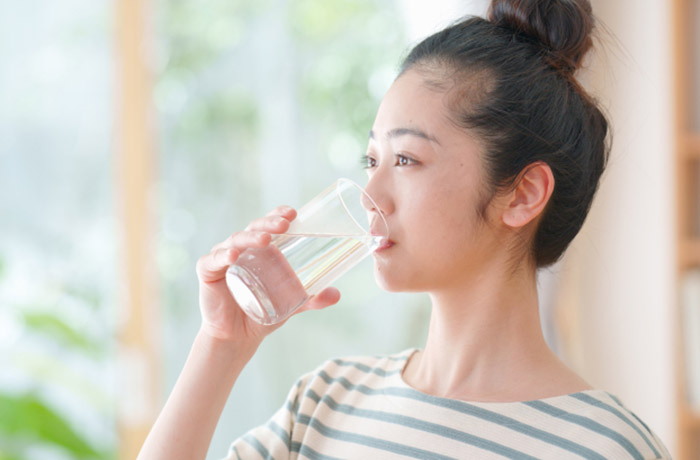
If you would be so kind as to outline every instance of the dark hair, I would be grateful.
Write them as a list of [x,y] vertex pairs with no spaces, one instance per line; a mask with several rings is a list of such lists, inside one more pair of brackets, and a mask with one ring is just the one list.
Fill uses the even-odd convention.
[[493,192],[512,187],[523,170],[535,162],[544,162],[552,169],[555,187],[535,234],[531,254],[537,267],[547,266],[557,261],[580,229],[587,215],[607,161],[609,146],[606,142],[608,122],[594,101],[577,82],[574,73],[581,65],[584,55],[592,46],[591,36],[594,24],[591,8],[588,0],[492,0],[488,20],[477,17],[467,18],[425,39],[412,50],[402,64],[401,73],[414,68],[438,75],[437,80],[428,77],[426,83],[448,92],[450,117],[460,126],[474,132],[482,142],[487,181]]

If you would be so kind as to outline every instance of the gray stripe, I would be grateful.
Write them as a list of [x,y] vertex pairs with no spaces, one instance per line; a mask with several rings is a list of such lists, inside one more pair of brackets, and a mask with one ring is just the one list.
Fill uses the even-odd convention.
[[[604,402],[585,394],[577,393],[570,396],[590,405],[609,411],[631,427],[641,436],[646,443],[653,451],[656,458],[662,457],[646,435],[619,410],[612,406]],[[633,417],[637,417],[632,414]]]
[[295,414],[298,412],[300,399],[300,391],[299,391],[302,385],[302,379],[298,380],[295,386],[294,401],[293,406],[290,410],[291,413]]
[[268,424],[268,428],[279,437],[283,444],[289,448],[291,444],[290,441],[290,437],[289,433],[278,425],[273,419]]
[[339,458],[321,454],[306,445],[300,445],[300,449],[298,450],[299,454],[307,457],[312,460],[343,460]]
[[571,452],[585,458],[599,460],[606,460],[603,456],[584,446],[567,439],[539,429],[503,415],[460,401],[428,395],[409,388],[392,387],[381,389],[373,389],[366,386],[353,384],[343,377],[332,379],[325,371],[320,371],[319,375],[327,384],[338,383],[349,391],[357,391],[367,395],[387,395],[412,399],[473,416],[518,432]]
[[574,423],[605,436],[615,441],[623,447],[634,458],[640,460],[645,460],[641,454],[630,441],[619,433],[604,426],[586,417],[570,413],[541,401],[530,401],[523,403],[540,411],[561,419]]
[[[655,436],[649,427],[640,419],[632,412],[628,410],[628,411],[635,419],[641,425],[645,428],[648,433],[654,437],[656,437]],[[624,408],[625,407],[619,399],[613,395],[609,393],[608,392],[608,396],[610,396],[619,406]]]
[[382,377],[386,377],[398,374],[402,372],[402,367],[391,371],[386,371],[380,368],[373,368],[362,363],[358,362],[351,361],[347,361],[340,359],[336,359],[332,361],[337,365],[345,367],[353,367],[366,373],[371,373]]
[[393,442],[382,439],[339,430],[328,427],[315,418],[300,414],[298,418],[298,422],[309,426],[325,437],[341,441],[357,444],[406,456],[423,460],[457,460],[453,458],[448,457],[421,449]]
[[317,394],[310,391],[309,396],[313,398],[317,403],[320,401],[324,403],[332,410],[354,416],[386,422],[437,435],[485,450],[490,451],[508,458],[519,459],[528,459],[537,460],[537,458],[498,443],[444,426],[412,417],[380,411],[360,409],[344,404],[339,404],[331,397],[327,395],[320,399]]
[[271,456],[269,452],[259,441],[256,437],[251,434],[246,434],[243,438],[246,442],[256,449],[259,454],[265,459],[275,460],[273,459],[275,458]]

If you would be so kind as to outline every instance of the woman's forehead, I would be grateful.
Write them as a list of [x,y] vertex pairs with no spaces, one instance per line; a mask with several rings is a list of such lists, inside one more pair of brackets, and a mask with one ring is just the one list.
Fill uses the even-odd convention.
[[439,90],[426,83],[424,72],[409,70],[398,77],[388,91],[379,108],[371,133],[370,137],[379,142],[392,137],[393,133],[410,131],[443,147],[456,143],[479,143],[476,135],[468,130],[456,124],[450,110],[449,98],[455,96],[449,91]]
[[436,135],[435,129],[447,120],[447,106],[444,100],[444,94],[430,89],[425,83],[422,77],[418,72],[408,71],[397,78],[386,94],[380,105],[372,131],[377,136],[384,136],[390,131],[399,128],[409,128]]

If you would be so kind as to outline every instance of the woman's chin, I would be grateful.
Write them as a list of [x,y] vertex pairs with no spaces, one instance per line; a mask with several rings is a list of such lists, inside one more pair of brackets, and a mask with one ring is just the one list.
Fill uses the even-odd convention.
[[389,273],[388,271],[380,269],[375,264],[374,277],[377,285],[382,289],[388,292],[404,292],[410,290],[406,280],[396,276],[396,273]]

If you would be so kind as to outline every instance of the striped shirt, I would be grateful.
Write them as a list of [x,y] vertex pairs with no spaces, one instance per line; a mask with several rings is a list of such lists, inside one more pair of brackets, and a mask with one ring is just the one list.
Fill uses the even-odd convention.
[[227,460],[282,459],[402,459],[412,458],[424,460],[471,459],[671,459],[670,455],[653,432],[615,397],[605,391],[593,390],[538,400],[519,402],[468,402],[427,395],[408,386],[400,375],[408,359],[415,350],[407,350],[399,354],[383,358],[369,357],[331,360],[299,380],[290,392],[285,405],[264,425],[252,430],[232,444]]

